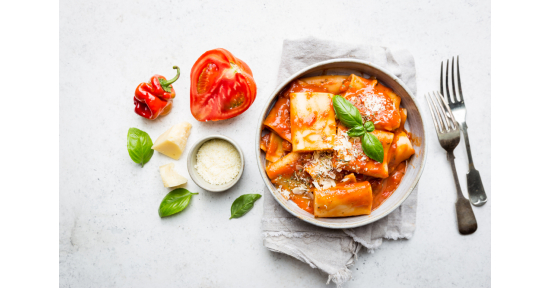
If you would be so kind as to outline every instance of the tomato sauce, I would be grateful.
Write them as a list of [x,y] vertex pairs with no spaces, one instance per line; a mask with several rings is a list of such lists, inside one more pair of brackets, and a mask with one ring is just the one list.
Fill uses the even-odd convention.
[[[367,116],[370,121],[374,122],[376,129],[392,130],[400,126],[400,113],[393,103],[393,101],[389,95],[390,89],[378,83],[375,87],[370,84],[371,81],[367,81],[368,85],[363,88],[357,88],[353,87],[348,89],[343,95],[344,98],[348,100],[357,107],[361,114]],[[366,105],[366,103],[374,103],[376,104]]]
[[297,206],[306,211],[312,214],[313,214],[314,210],[314,201],[307,197],[303,195],[304,194],[300,195],[294,194],[292,193],[290,196],[290,200],[292,200]]
[[285,140],[291,142],[291,134],[290,111],[290,102],[289,98],[284,98],[280,97],[273,108],[268,115],[263,123],[264,125],[268,127],[279,135]]
[[[288,115],[290,115],[290,105],[289,107],[290,99],[290,94],[293,93],[316,92],[329,93],[327,89],[313,84],[309,84],[300,80],[296,80],[290,84],[290,87],[285,90],[282,94],[280,98],[287,99],[288,105]],[[313,113],[307,117],[303,119],[299,118],[294,124],[300,127],[305,125],[308,126],[312,126],[319,116],[315,113]],[[289,126],[292,124],[288,121]]]
[[270,133],[270,136],[269,141],[266,147],[266,159],[269,161],[274,162],[281,158],[285,155],[285,152],[283,148],[283,139],[275,133]]
[[291,83],[289,88],[285,90],[281,96],[282,96],[282,98],[290,99],[290,94],[293,93],[310,92],[314,92],[329,93],[328,89],[324,87],[313,84],[309,84],[305,82],[298,80]]
[[[273,132],[268,131],[268,133],[267,133],[261,137],[260,146],[261,150],[267,152],[267,147],[269,146],[270,140],[270,134]],[[284,151],[288,152],[292,151],[292,147],[291,143],[285,140],[283,140],[282,145]]]
[[398,187],[406,171],[406,162],[402,162],[390,173],[388,178],[383,179],[377,178],[370,180],[372,187],[373,200],[372,211],[379,207],[388,198],[389,198]]
[[421,139],[418,137],[417,137],[411,133],[407,131],[406,132],[408,137],[411,143],[415,146],[420,146],[421,144]]
[[268,143],[269,145],[270,132],[261,137],[260,145],[262,150],[266,152],[267,151]]

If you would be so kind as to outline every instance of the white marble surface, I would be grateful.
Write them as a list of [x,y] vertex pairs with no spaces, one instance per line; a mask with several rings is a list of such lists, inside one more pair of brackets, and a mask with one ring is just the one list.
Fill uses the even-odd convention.
[[[426,113],[425,92],[437,89],[441,59],[457,54],[461,56],[462,82],[467,105],[469,130],[476,167],[480,171],[490,200],[484,207],[474,209],[479,225],[476,234],[465,237],[458,235],[454,211],[455,194],[450,168],[433,132],[431,119],[426,117],[429,151],[428,162],[420,182],[417,228],[414,238],[407,241],[387,241],[373,254],[362,253],[353,268],[353,280],[344,287],[490,287],[491,230],[490,71],[490,1],[343,1],[316,1],[307,2],[295,1],[223,1],[221,5],[210,1],[60,1],[60,236],[59,243],[60,287],[324,287],[327,276],[288,256],[271,252],[263,247],[260,233],[262,200],[243,218],[229,221],[230,205],[235,198],[244,193],[263,193],[263,184],[254,159],[252,130],[256,127],[260,108],[275,85],[283,39],[293,39],[311,36],[345,42],[408,48],[416,58],[419,102]],[[181,121],[193,123],[189,144],[206,135],[219,133],[237,140],[245,152],[245,171],[241,181],[228,192],[216,194],[203,191],[190,182],[187,189],[199,192],[184,212],[174,217],[160,219],[157,213],[158,205],[168,191],[161,183],[158,166],[174,161],[158,153],[142,168],[131,161],[126,149],[127,128],[136,127],[148,132],[154,140],[167,128]],[[217,47],[228,49],[252,68],[258,87],[258,96],[252,107],[239,117],[218,123],[198,123],[189,111],[189,75],[191,66],[201,53]],[[156,121],[147,121],[134,114],[132,97],[136,85],[156,73],[171,77],[173,64],[182,67],[182,78],[174,85],[177,95],[172,113]],[[467,169],[465,148],[461,144],[456,150],[457,166],[463,186]],[[186,172],[186,156],[176,162],[176,169]]]

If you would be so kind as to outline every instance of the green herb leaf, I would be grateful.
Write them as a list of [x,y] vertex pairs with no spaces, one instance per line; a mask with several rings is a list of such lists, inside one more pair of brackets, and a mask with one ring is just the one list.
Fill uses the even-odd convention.
[[383,162],[384,156],[384,152],[382,144],[376,136],[370,133],[365,133],[367,134],[364,134],[361,140],[363,150],[366,155],[372,159],[378,162]]
[[346,127],[351,128],[358,126],[362,126],[363,122],[362,117],[358,109],[350,102],[339,95],[335,95],[332,99],[334,110],[336,114],[339,119]]
[[347,133],[349,137],[359,137],[365,134],[365,128],[362,126],[356,126],[347,131]]
[[230,219],[234,218],[238,218],[242,216],[248,212],[253,208],[254,204],[254,202],[258,200],[262,196],[259,194],[244,194],[237,198],[233,203],[231,207],[231,215]]
[[375,127],[373,122],[372,121],[368,121],[364,124],[364,128],[365,128],[367,132],[371,132],[375,130]]
[[130,128],[128,132],[127,139],[127,147],[129,154],[131,158],[134,162],[143,166],[150,160],[155,151],[150,148],[154,145],[149,135],[145,132],[136,128]]
[[171,191],[165,196],[160,205],[158,212],[160,217],[164,217],[172,215],[182,211],[187,207],[190,202],[192,195],[196,195],[199,193],[193,193],[184,188],[179,188]]

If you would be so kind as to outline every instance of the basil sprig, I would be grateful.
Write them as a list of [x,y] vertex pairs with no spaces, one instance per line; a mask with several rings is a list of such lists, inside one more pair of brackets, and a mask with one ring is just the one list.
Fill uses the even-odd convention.
[[172,215],[182,211],[187,207],[190,202],[192,195],[196,195],[199,193],[193,193],[184,188],[179,188],[171,191],[165,196],[160,205],[158,212],[160,217],[164,217]]
[[357,108],[351,103],[349,101],[338,95],[335,95],[332,100],[335,112],[340,121],[348,128],[352,128],[356,126],[362,126],[363,122],[362,116]]
[[375,127],[373,122],[372,121],[368,121],[364,124],[364,128],[365,128],[367,132],[371,132],[375,130]]
[[350,102],[344,98],[338,95],[335,95],[332,100],[334,109],[336,114],[339,119],[346,127],[351,128],[347,131],[348,137],[361,137],[361,142],[364,153],[372,159],[378,162],[383,162],[384,156],[384,152],[382,144],[376,136],[370,133],[375,130],[374,123],[370,121],[363,123],[362,117],[358,109]]
[[370,133],[365,133],[361,139],[361,142],[363,150],[367,156],[373,159],[378,162],[383,162],[384,156],[384,152],[382,144],[376,136]]
[[262,196],[259,194],[244,194],[237,198],[233,203],[231,207],[231,215],[230,219],[234,218],[238,218],[242,216],[248,212],[253,208],[254,204],[254,202],[258,200]]
[[133,161],[138,164],[141,164],[142,167],[149,161],[154,153],[154,150],[152,149],[153,143],[149,135],[145,132],[139,129],[135,128],[130,128],[128,132],[127,139],[127,148],[130,156]]
[[350,137],[359,137],[365,134],[366,133],[366,129],[361,125],[360,126],[356,126],[347,131],[347,133],[349,136]]

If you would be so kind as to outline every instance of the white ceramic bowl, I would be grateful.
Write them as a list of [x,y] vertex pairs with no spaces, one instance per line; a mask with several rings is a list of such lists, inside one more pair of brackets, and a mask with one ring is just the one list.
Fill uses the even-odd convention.
[[[242,175],[244,168],[244,155],[239,145],[233,140],[225,136],[219,135],[212,135],[205,137],[193,144],[190,150],[187,161],[187,166],[189,174],[194,182],[203,189],[212,192],[223,192],[227,190],[233,186],[238,182]],[[200,147],[206,142],[213,139],[217,139],[224,140],[232,144],[237,150],[240,156],[241,163],[241,167],[239,172],[236,177],[229,182],[221,185],[217,185],[211,184],[205,180],[203,178],[197,171],[195,167],[197,160],[197,154]]]
[[[256,153],[260,174],[271,193],[278,203],[290,213],[306,222],[323,227],[335,229],[354,228],[372,223],[386,216],[402,204],[412,192],[419,180],[425,164],[427,153],[424,124],[420,110],[412,97],[412,93],[401,80],[387,70],[369,62],[353,59],[333,59],[312,65],[294,74],[278,86],[268,98],[260,116],[259,123],[256,133]],[[410,158],[406,174],[397,190],[379,207],[369,215],[356,216],[339,218],[316,218],[311,214],[303,210],[291,201],[285,199],[278,193],[265,172],[265,155],[260,148],[260,138],[263,127],[262,123],[274,105],[278,96],[286,86],[296,79],[321,75],[348,75],[352,73],[364,77],[375,76],[381,83],[393,89],[395,93],[402,98],[401,106],[407,109],[408,113],[406,124],[407,130],[420,139],[419,144],[413,144],[416,154]]]

